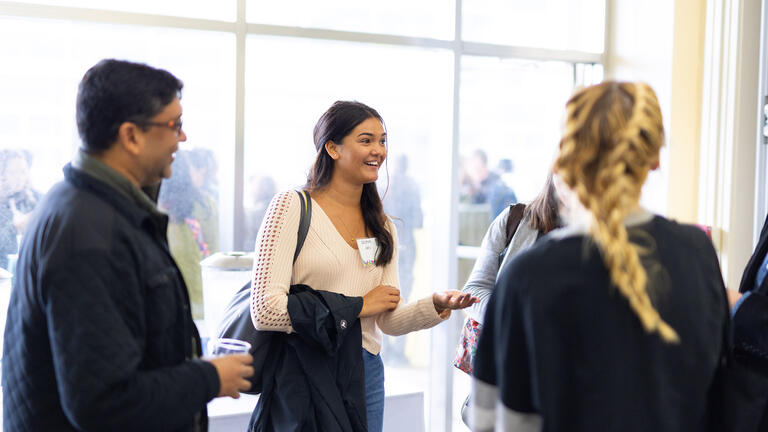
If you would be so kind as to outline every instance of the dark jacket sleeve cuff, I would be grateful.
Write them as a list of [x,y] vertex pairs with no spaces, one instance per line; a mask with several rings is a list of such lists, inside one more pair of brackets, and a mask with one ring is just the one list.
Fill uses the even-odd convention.
[[759,358],[762,360],[768,360],[768,335],[764,330],[768,324],[768,297],[754,292],[742,301],[738,308],[733,314],[733,322],[735,349],[743,354]]
[[221,385],[218,373],[215,367],[211,362],[202,360],[195,360],[192,362],[201,369],[206,383],[206,401],[209,401],[217,397],[220,391],[220,387]]
[[354,323],[358,318],[363,306],[363,297],[348,297],[349,301],[347,304],[344,304],[338,309],[331,311],[335,319],[337,333],[342,334],[346,329],[350,327],[350,324]]

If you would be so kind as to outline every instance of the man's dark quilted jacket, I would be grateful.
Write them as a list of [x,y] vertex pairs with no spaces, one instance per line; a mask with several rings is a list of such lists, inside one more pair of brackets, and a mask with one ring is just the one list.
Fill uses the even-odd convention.
[[167,218],[149,213],[112,188],[77,169],[66,166],[64,181],[51,189],[28,227],[21,248],[7,319],[2,367],[4,429],[10,431],[57,431],[80,430],[118,431],[188,431],[205,429],[205,406],[219,391],[218,375],[212,363],[191,359],[199,350],[199,338],[190,314],[186,288],[168,249],[165,235]]

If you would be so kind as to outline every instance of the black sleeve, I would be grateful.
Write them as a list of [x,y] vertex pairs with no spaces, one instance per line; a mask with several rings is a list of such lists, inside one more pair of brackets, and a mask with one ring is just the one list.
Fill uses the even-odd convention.
[[768,370],[768,297],[761,293],[753,291],[741,304],[733,317],[734,341],[736,352],[759,360]]
[[317,290],[305,285],[293,285],[288,296],[287,308],[293,329],[300,338],[311,347],[322,350],[331,356],[342,345],[344,338],[352,328],[352,324],[356,322],[363,305],[363,297],[349,297],[341,294]]
[[[189,423],[219,391],[219,378],[214,366],[204,361],[183,361],[177,366],[141,371],[144,347],[135,332],[146,311],[141,309],[140,290],[133,281],[115,281],[115,266],[127,266],[126,262],[114,263],[114,259],[102,253],[89,253],[68,260],[70,267],[53,274],[45,280],[45,297],[43,302],[57,382],[64,412],[72,423],[82,430],[175,430]],[[119,299],[135,298],[134,308],[119,307]]]
[[[756,329],[753,325],[760,325],[760,320],[752,321],[761,309],[764,314],[767,310],[763,300],[767,297],[760,294],[752,294],[742,304],[737,314],[741,328],[735,338],[740,339],[737,355],[734,351],[733,333],[730,327],[736,323],[729,318],[727,300],[723,294],[724,309],[726,317],[723,328],[720,362],[709,390],[707,415],[705,419],[706,430],[714,432],[727,431],[746,431],[765,430],[765,424],[758,425],[763,419],[768,398],[768,376],[765,372],[767,364],[764,356],[757,355],[748,348],[761,341],[748,339]],[[747,307],[752,309],[745,309],[746,314],[739,316],[748,301],[754,301],[752,297],[758,300]]]
[[768,226],[767,218],[762,230],[758,249],[753,254],[742,277],[740,292],[749,292],[749,296],[743,300],[733,317],[733,323],[734,346],[737,353],[751,357],[757,362],[766,363],[762,366],[768,369],[768,297],[765,292],[753,288],[754,280],[758,268],[762,263],[764,256],[759,252],[760,246],[764,244]]

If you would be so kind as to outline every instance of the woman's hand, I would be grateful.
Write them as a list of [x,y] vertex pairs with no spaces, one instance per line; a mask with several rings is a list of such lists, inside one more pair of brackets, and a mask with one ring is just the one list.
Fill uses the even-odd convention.
[[363,298],[363,306],[359,315],[361,317],[373,316],[386,311],[390,311],[396,308],[400,300],[400,292],[396,287],[385,285],[380,285],[367,293]]
[[434,293],[432,297],[435,308],[439,315],[448,309],[454,310],[463,309],[479,302],[478,298],[467,293],[463,293],[459,291],[448,291],[440,293]]

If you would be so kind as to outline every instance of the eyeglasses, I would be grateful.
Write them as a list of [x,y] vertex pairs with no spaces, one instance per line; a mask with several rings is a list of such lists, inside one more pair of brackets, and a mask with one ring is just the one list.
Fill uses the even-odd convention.
[[182,119],[178,119],[174,120],[171,120],[167,122],[156,122],[146,121],[137,122],[135,123],[141,126],[152,126],[163,127],[171,129],[178,135],[181,133],[182,127]]

